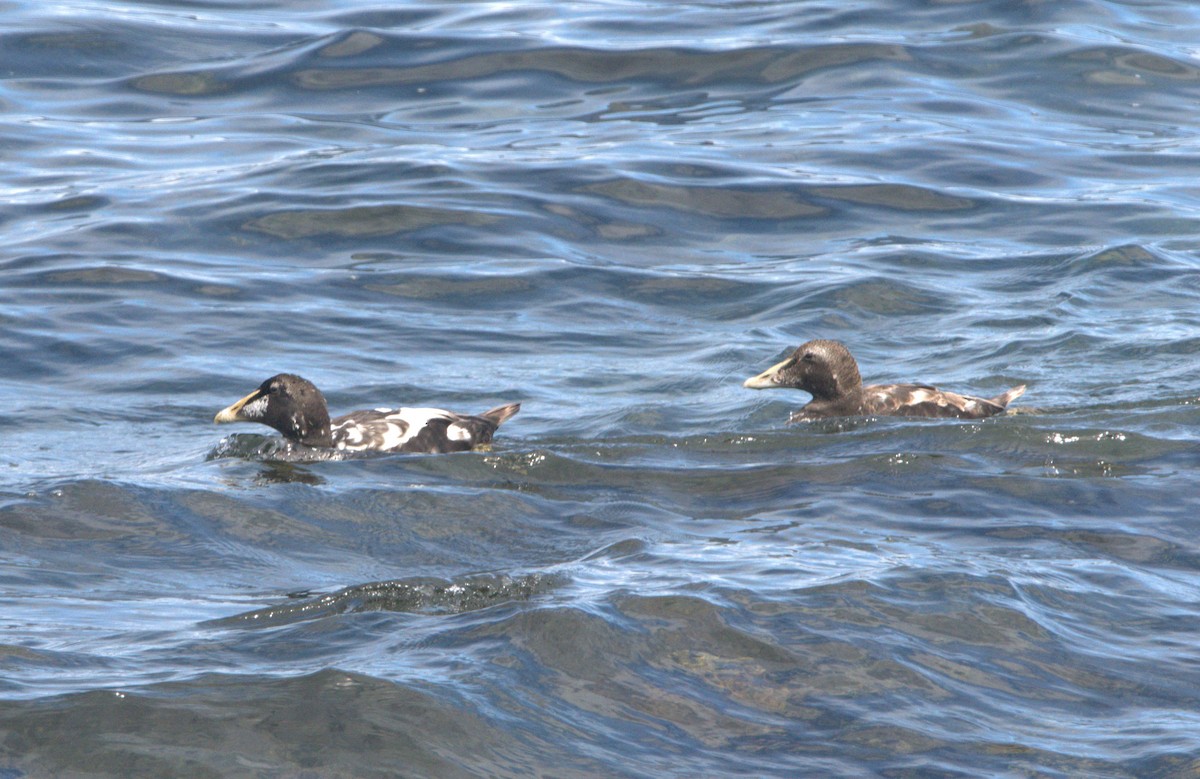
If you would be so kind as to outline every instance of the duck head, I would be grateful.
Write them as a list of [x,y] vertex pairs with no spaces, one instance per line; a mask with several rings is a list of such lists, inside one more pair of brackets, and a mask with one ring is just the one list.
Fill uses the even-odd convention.
[[309,446],[322,447],[332,446],[330,423],[326,402],[321,392],[308,380],[292,374],[279,374],[266,380],[254,391],[221,411],[214,418],[214,423],[227,423],[240,421],[255,422],[271,426],[289,439]]
[[837,341],[819,339],[807,342],[796,348],[787,358],[744,382],[744,387],[754,389],[794,388],[809,392],[816,401],[830,401],[847,397],[862,389],[862,380],[855,360],[846,347]]

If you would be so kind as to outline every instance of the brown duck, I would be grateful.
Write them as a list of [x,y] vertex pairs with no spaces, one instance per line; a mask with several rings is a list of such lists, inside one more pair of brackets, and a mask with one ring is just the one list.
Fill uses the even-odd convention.
[[1010,402],[1024,394],[1025,385],[1020,385],[990,399],[958,394],[922,384],[888,384],[864,386],[855,360],[843,343],[830,340],[813,340],[799,346],[784,360],[744,382],[745,387],[753,389],[790,388],[804,390],[812,395],[812,401],[788,418],[791,423],[829,417],[873,415],[889,415],[917,417],[979,419],[1003,413]]

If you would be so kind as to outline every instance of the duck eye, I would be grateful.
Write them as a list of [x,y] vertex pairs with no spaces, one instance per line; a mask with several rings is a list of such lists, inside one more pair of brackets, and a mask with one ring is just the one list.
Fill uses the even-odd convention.
[[806,362],[810,362],[814,361],[815,357],[812,352],[806,352],[801,359]]

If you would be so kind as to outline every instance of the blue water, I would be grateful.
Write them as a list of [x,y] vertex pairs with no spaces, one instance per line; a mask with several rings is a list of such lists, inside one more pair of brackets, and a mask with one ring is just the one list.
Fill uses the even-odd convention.
[[[1168,2],[370,3],[6,3],[0,43],[0,729],[0,776],[556,776],[959,776],[1168,777],[1200,775],[1200,583],[1197,355],[1200,351],[1200,120],[1200,9]],[[471,413],[521,401],[489,452],[298,463],[272,456],[272,430],[212,425],[213,414],[282,370],[321,386],[333,410],[428,404]],[[846,342],[868,382],[917,381],[988,396],[1027,383],[1016,413],[979,422],[850,419],[786,426],[805,393],[746,391],[741,382],[816,336]]]

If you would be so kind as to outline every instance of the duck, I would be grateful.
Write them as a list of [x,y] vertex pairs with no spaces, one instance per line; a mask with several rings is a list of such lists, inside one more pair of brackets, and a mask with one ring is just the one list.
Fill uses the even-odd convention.
[[980,419],[1004,413],[1008,405],[1025,392],[1026,385],[1016,386],[993,398],[985,398],[945,391],[926,384],[887,384],[863,386],[857,362],[843,343],[834,340],[816,339],[800,345],[785,359],[757,375],[745,380],[742,386],[752,389],[795,388],[811,393],[813,400],[790,416],[789,423],[833,417],[858,416],[896,416],[940,418]]
[[410,453],[438,453],[466,451],[489,444],[497,428],[520,410],[519,402],[502,405],[477,415],[467,415],[435,408],[410,407],[393,409],[385,408],[356,411],[331,419],[324,396],[313,383],[297,375],[282,373],[265,380],[258,388],[216,414],[213,423],[255,422],[267,425],[278,431],[289,441],[311,447],[353,452]]

